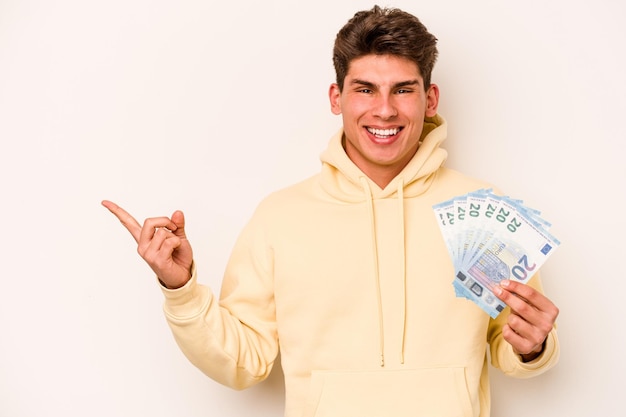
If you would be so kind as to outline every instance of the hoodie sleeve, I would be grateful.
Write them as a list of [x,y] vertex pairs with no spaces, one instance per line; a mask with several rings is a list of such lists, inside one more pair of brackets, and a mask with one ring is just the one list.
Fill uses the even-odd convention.
[[[544,348],[541,354],[536,358],[529,362],[523,362],[520,356],[515,353],[511,345],[502,337],[502,329],[507,321],[510,310],[508,307],[495,319],[491,319],[488,332],[488,341],[490,345],[491,361],[493,366],[500,369],[506,375],[518,378],[528,378],[539,375],[553,367],[558,361],[560,351],[556,328],[556,324],[548,335],[544,343]],[[541,281],[538,273],[528,284],[543,293]]]
[[235,389],[244,389],[264,380],[270,373],[278,352],[278,346],[273,289],[271,252],[265,242],[263,229],[254,225],[264,223],[254,219],[243,230],[234,248],[226,269],[219,301],[209,287],[198,284],[196,266],[192,265],[192,279],[182,288],[171,290],[162,287],[165,298],[164,313],[178,345],[191,363],[217,382]]

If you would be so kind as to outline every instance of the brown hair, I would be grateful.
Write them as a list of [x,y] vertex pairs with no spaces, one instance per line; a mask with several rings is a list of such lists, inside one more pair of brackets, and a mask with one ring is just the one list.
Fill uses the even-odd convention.
[[436,46],[437,40],[415,16],[396,8],[382,8],[376,5],[370,10],[359,11],[348,21],[338,33],[335,42],[333,52],[333,61],[336,73],[336,81],[340,90],[343,90],[344,79],[348,72],[350,64],[353,60],[369,54],[384,55],[392,55],[408,59],[416,64],[424,81],[424,88],[428,90],[431,80],[431,75],[438,53]]

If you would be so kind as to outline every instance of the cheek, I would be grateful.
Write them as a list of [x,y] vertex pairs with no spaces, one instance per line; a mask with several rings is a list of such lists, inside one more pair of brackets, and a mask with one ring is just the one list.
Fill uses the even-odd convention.
[[354,97],[342,100],[340,104],[342,113],[348,115],[353,118],[360,117],[367,114],[370,109],[370,104],[366,98],[359,98]]
[[410,120],[423,120],[425,113],[425,103],[419,102],[417,103],[413,101],[411,102],[402,103],[398,106],[398,110]]

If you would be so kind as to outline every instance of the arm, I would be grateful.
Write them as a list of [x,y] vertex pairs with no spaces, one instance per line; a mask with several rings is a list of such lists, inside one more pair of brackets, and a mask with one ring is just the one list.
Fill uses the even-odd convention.
[[192,278],[184,287],[174,290],[162,289],[165,296],[164,311],[167,322],[178,345],[190,362],[205,374],[221,384],[236,389],[245,389],[263,380],[270,374],[278,352],[273,298],[268,291],[250,287],[244,284],[235,291],[242,300],[237,302],[217,298],[209,288],[197,283],[196,267],[192,267]]
[[163,287],[165,298],[164,310],[169,325],[180,348],[190,361],[208,376],[225,385],[238,389],[243,389],[266,378],[271,370],[278,351],[271,274],[257,268],[263,261],[250,265],[245,244],[234,251],[222,291],[222,300],[218,301],[209,288],[198,284],[190,245],[184,231],[184,217],[182,212],[176,211],[171,218],[161,217],[147,219],[142,227],[128,212],[111,202],[105,200],[102,204],[114,214],[131,234],[138,244],[137,251],[156,274]]
[[213,295],[209,289],[196,283],[195,271],[189,284],[179,290],[164,290],[166,297],[164,308],[168,323],[181,349],[193,364],[212,378],[225,385],[238,389],[246,388],[266,378],[269,374],[278,353],[278,342],[275,306],[273,271],[273,254],[267,243],[263,226],[266,222],[255,215],[244,229],[236,242],[226,267],[219,299]]

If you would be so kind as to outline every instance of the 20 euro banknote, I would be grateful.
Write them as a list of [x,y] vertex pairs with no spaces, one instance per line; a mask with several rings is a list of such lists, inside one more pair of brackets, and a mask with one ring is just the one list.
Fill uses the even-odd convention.
[[493,288],[505,279],[509,279],[527,283],[560,244],[559,240],[548,232],[550,223],[540,217],[540,211],[524,206],[522,201],[494,194],[489,190],[478,190],[463,196],[460,196],[433,206],[436,216],[456,272],[453,283],[457,295],[472,300],[492,317],[496,317],[505,307],[505,303],[494,295]]

